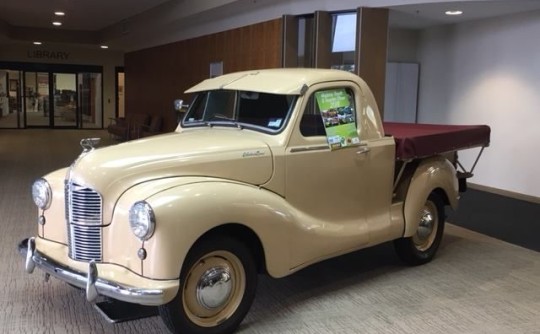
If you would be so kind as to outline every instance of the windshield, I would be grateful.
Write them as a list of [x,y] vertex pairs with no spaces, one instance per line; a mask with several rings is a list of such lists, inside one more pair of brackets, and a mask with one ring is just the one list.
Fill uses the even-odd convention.
[[241,127],[248,127],[266,132],[272,132],[277,133],[283,128],[288,118],[297,96],[292,95],[284,95],[244,91],[222,90],[200,92],[195,98],[182,122],[182,126],[221,125],[231,125]]

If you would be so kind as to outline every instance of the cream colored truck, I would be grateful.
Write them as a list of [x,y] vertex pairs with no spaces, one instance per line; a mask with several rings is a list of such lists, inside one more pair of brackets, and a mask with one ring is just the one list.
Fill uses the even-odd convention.
[[82,140],[84,151],[70,167],[55,171],[37,180],[32,187],[33,198],[38,208],[37,235],[25,241],[26,270],[30,273],[37,267],[56,278],[86,290],[87,300],[93,301],[100,295],[132,303],[158,306],[161,317],[173,333],[230,333],[238,326],[248,311],[254,297],[258,273],[264,273],[277,278],[286,276],[316,262],[367,247],[393,240],[399,257],[409,264],[416,265],[430,261],[435,255],[443,233],[445,204],[456,209],[459,195],[455,150],[488,146],[490,129],[485,126],[444,127],[440,126],[389,124],[385,132],[371,90],[359,77],[343,71],[307,69],[273,69],[233,73],[206,80],[188,90],[196,96],[175,132],[94,150],[94,139]]

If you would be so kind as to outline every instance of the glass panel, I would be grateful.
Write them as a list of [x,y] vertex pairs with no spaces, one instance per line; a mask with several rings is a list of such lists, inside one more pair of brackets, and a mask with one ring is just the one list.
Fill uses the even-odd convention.
[[247,126],[254,128],[258,128],[266,132],[277,132],[283,127],[287,120],[292,107],[296,100],[295,96],[245,91],[216,90],[199,93],[196,97],[183,121],[183,125],[202,126],[206,126],[210,123],[214,126],[224,125]]
[[53,73],[54,91],[54,127],[77,127],[77,118],[76,81],[76,75],[67,73]]
[[20,71],[0,70],[0,128],[16,128],[21,126],[20,117],[21,113],[20,92]]
[[26,119],[26,126],[50,126],[49,107],[49,74],[45,72],[25,72],[24,77],[24,86],[23,97]]
[[82,120],[82,128],[101,128],[103,120],[102,102],[101,73],[78,73],[79,92],[78,97]]
[[314,16],[308,17],[300,17],[298,20],[298,67],[314,67],[313,52],[313,45],[314,37],[313,30]]
[[341,14],[332,14],[332,41],[331,68],[344,70],[354,72],[355,70],[355,57],[357,18],[356,13],[341,13]]

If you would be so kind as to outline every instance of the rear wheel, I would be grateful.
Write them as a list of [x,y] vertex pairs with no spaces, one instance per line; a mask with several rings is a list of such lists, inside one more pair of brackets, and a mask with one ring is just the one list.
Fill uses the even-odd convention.
[[444,208],[444,203],[438,194],[432,193],[426,201],[421,211],[420,221],[416,233],[411,237],[398,239],[393,242],[398,256],[406,263],[412,265],[420,265],[428,262],[432,260],[436,253],[440,244],[444,230],[445,219]]
[[227,237],[212,237],[197,243],[189,253],[183,266],[180,277],[181,286],[177,295],[171,302],[160,307],[160,314],[167,327],[174,333],[212,334],[231,333],[236,329],[247,313],[254,298],[257,281],[257,272],[253,257],[246,246],[237,240]]

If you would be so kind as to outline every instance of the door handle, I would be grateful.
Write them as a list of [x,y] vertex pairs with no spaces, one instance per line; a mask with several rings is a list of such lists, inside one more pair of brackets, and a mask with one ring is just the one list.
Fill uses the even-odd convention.
[[358,155],[362,155],[367,153],[370,152],[370,148],[366,146],[362,146],[364,147],[360,147],[356,153]]

